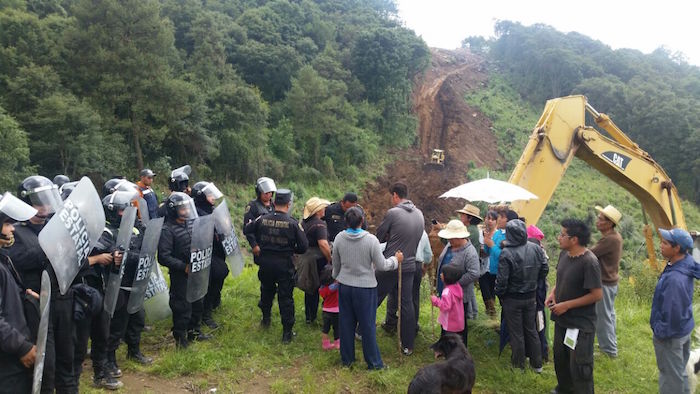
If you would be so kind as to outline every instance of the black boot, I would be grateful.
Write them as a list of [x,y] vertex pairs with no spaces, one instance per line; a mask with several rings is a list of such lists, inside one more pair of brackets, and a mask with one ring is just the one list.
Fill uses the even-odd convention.
[[136,362],[143,365],[147,365],[151,364],[154,360],[150,357],[147,357],[141,353],[139,348],[137,347],[130,347],[128,350],[127,354],[127,358]]
[[188,341],[205,341],[209,340],[213,338],[213,335],[209,334],[202,333],[200,330],[189,330],[187,336]]
[[292,340],[295,335],[296,337],[296,333],[290,328],[286,329],[284,329],[282,337],[282,343],[285,344],[289,344]]
[[205,308],[202,318],[202,322],[206,325],[211,329],[213,330],[218,328],[219,327],[217,323],[212,317],[212,310],[207,308]]
[[189,345],[189,343],[187,339],[187,335],[183,332],[173,332],[173,336],[175,340],[176,348],[177,349],[186,349]]
[[114,378],[118,378],[122,376],[122,372],[118,366],[116,359],[115,351],[108,351],[107,356],[107,361],[104,368],[105,375],[108,375]]
[[260,325],[261,327],[266,329],[270,327],[271,321],[271,320],[270,316],[267,316],[263,315],[262,320],[261,318]]

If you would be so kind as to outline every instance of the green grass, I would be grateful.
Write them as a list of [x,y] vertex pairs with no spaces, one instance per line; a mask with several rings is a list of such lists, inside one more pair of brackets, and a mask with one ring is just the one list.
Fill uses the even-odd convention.
[[[214,316],[221,325],[213,341],[194,344],[186,351],[176,351],[169,331],[171,324],[170,319],[155,323],[154,329],[143,333],[143,351],[157,360],[147,368],[126,361],[124,345],[118,351],[118,359],[125,375],[138,374],[150,379],[176,382],[194,392],[206,392],[212,387],[221,392],[245,392],[258,391],[280,393],[317,392],[398,393],[405,392],[411,379],[420,367],[434,361],[429,345],[437,339],[439,327],[436,322],[433,336],[427,282],[422,287],[421,330],[416,340],[415,353],[410,357],[398,356],[396,336],[391,336],[378,329],[377,337],[382,356],[389,369],[382,371],[366,371],[360,344],[356,342],[357,363],[350,369],[341,366],[338,351],[321,351],[320,326],[303,323],[303,292],[295,290],[296,317],[300,322],[294,327],[298,335],[290,345],[281,345],[281,328],[276,302],[273,308],[272,326],[266,330],[259,328],[260,313],[256,305],[259,295],[256,267],[247,267],[238,278],[227,278],[223,292],[223,303]],[[620,355],[616,360],[596,353],[595,364],[596,391],[603,393],[651,393],[656,391],[657,373],[649,325],[650,297],[639,297],[625,277],[621,282],[616,307],[618,318],[618,336]],[[469,347],[475,361],[477,376],[475,393],[514,393],[547,392],[557,384],[552,362],[545,364],[543,374],[538,375],[531,371],[521,372],[510,367],[510,351],[508,347],[499,358],[498,351],[498,334],[491,327],[483,312],[483,305],[477,292],[480,314],[476,321],[470,321]],[[83,373],[82,387],[85,392],[97,392],[89,386],[91,371]],[[125,387],[122,392],[144,392],[143,387]],[[378,309],[378,322],[383,320],[385,307]],[[549,337],[553,338],[551,325]],[[438,311],[433,310],[435,320]]]

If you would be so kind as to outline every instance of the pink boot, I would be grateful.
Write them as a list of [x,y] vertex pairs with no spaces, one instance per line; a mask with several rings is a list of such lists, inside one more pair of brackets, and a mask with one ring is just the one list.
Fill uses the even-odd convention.
[[334,344],[332,344],[328,338],[323,338],[322,341],[322,346],[323,350],[330,350],[334,348]]
[[334,342],[333,347],[336,349],[340,349],[340,339],[336,339]]

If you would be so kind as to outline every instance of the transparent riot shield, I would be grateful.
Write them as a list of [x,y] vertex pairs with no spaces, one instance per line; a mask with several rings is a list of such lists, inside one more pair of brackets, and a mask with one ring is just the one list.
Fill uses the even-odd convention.
[[152,322],[159,321],[168,318],[172,314],[169,304],[168,286],[158,264],[153,264],[153,267],[146,291],[145,296],[144,307],[147,321]]
[[187,302],[194,302],[199,300],[206,295],[208,288],[213,248],[214,225],[213,214],[196,218],[193,225],[190,252],[190,271],[188,275],[188,279],[186,297]]
[[147,226],[151,218],[150,217],[147,203],[145,199],[141,197],[137,198],[138,204],[138,208],[139,216],[141,223],[145,226]]
[[51,263],[56,275],[61,295],[65,294],[80,268],[83,261],[88,255],[97,242],[104,228],[105,218],[100,198],[89,178],[83,177],[69,197],[65,201],[63,207],[56,212],[39,234],[38,239],[43,250]]
[[33,375],[33,382],[32,393],[37,394],[41,392],[44,365],[50,313],[49,307],[51,298],[51,284],[47,271],[43,271],[41,281],[40,304],[40,320],[37,338],[36,348],[36,356]]
[[146,228],[139,256],[138,264],[133,281],[126,310],[130,314],[136,313],[143,308],[144,299],[154,265],[155,265],[155,258],[163,224],[165,218],[158,218],[150,221]]
[[110,271],[105,289],[104,306],[105,311],[112,317],[116,308],[122,277],[124,273],[126,262],[129,247],[137,212],[137,207],[129,206],[123,212],[116,242],[116,250],[123,252],[122,264],[120,265],[118,274]]
[[233,277],[238,276],[242,271],[244,263],[237,236],[231,220],[226,200],[224,199],[214,210],[212,215],[215,221],[215,228],[218,239],[221,243],[226,254],[226,261],[229,266],[230,271]]

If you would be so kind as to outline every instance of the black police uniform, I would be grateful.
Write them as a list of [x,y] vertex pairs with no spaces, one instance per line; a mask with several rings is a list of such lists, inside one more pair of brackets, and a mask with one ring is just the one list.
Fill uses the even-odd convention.
[[[76,342],[75,369],[76,375],[79,379],[82,369],[82,364],[86,356],[88,339],[90,339],[91,349],[90,356],[92,363],[95,379],[103,379],[108,372],[107,365],[107,342],[109,338],[111,319],[107,311],[103,309],[90,319],[85,319],[77,323],[76,328],[77,344]],[[107,266],[96,264],[90,267],[84,274],[84,281],[91,287],[99,291],[104,298],[107,280],[110,274],[119,275],[119,267],[113,263]],[[107,253],[113,254],[117,250],[116,240],[119,229],[108,223],[96,245],[90,253],[91,256]]]
[[25,289],[19,276],[5,250],[0,250],[0,338],[4,338],[0,343],[0,389],[0,393],[27,393],[31,391],[32,385],[32,369],[25,368],[19,359],[29,352],[34,345],[34,341],[25,317],[22,300],[25,295]]
[[110,364],[110,368],[114,370],[118,369],[115,354],[122,339],[124,339],[128,348],[128,356],[132,357],[140,353],[140,341],[141,333],[145,326],[145,311],[143,309],[133,314],[129,314],[127,310],[130,292],[122,288],[129,288],[133,285],[133,281],[139,261],[139,255],[143,239],[145,229],[138,221],[134,227],[126,257],[122,264],[125,264],[124,271],[114,313],[111,320],[109,333],[109,337],[107,343],[107,359]]
[[[332,242],[338,234],[347,228],[344,215],[345,215],[340,202],[335,202],[327,207],[323,218],[327,225],[328,229],[328,241]],[[367,225],[366,220],[363,220],[361,228],[367,230]],[[354,207],[359,208],[362,212],[363,219],[365,219],[364,211],[359,204]]]
[[[169,269],[170,281],[170,299],[169,304],[172,311],[173,325],[173,335],[178,346],[187,346],[187,335],[188,331],[192,334],[200,330],[200,320],[193,319],[193,304],[186,300],[188,274],[184,272],[190,261],[190,250],[194,220],[187,220],[183,223],[178,223],[175,219],[169,218],[164,223],[158,247],[158,262]],[[195,309],[202,307],[195,305]],[[196,302],[201,303],[202,299]]]
[[308,249],[308,241],[299,223],[287,214],[276,210],[275,212],[266,214],[246,225],[244,233],[248,236],[254,237],[256,244],[260,246],[259,267],[258,276],[261,283],[261,297],[258,305],[262,312],[263,318],[263,324],[269,324],[271,309],[275,293],[278,290],[278,301],[282,324],[285,333],[290,333],[295,322],[293,293],[294,283],[293,277],[295,270],[292,260],[293,253],[302,254]]
[[[48,272],[51,283],[50,319],[47,338],[42,386],[42,392],[53,392],[54,387],[57,393],[78,393],[78,380],[74,372],[75,346],[75,323],[73,319],[73,291],[69,288],[65,294],[61,295],[55,273],[38,240],[38,234],[43,228],[45,224],[33,224],[28,221],[15,224],[15,242],[8,252],[25,286],[40,294],[41,286],[41,274],[44,269]],[[82,270],[77,276],[73,283],[77,283],[81,281]]]
[[[212,311],[220,305],[221,301],[221,291],[225,280],[229,272],[226,262],[226,254],[222,244],[215,235],[213,245],[213,249],[208,290],[203,301],[203,305],[202,320],[206,322],[212,319]],[[212,214],[214,207],[208,203],[204,203],[200,204],[199,201],[195,201],[198,214],[200,217]]]
[[[244,227],[258,218],[263,215],[274,212],[274,203],[270,200],[270,205],[266,206],[258,199],[256,199],[249,202],[245,209],[243,224]],[[250,234],[245,234],[247,240],[251,248],[255,247],[257,244],[257,242],[254,235]]]

